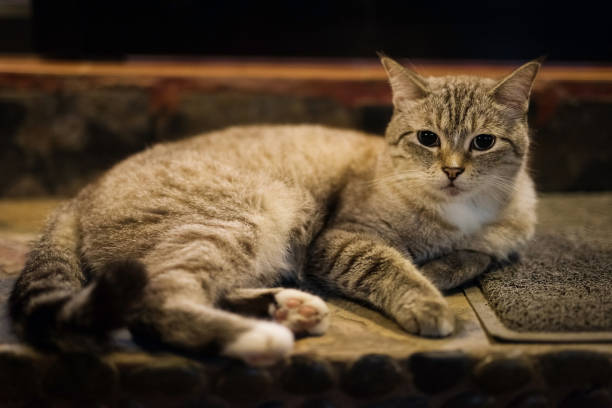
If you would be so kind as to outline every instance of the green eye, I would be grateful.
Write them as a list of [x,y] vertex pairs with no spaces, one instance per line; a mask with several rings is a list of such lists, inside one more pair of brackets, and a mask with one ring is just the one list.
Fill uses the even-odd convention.
[[417,132],[417,138],[420,143],[425,146],[430,147],[440,146],[440,140],[438,136],[438,135],[433,132],[426,130],[422,130]]
[[471,143],[471,147],[476,150],[483,151],[488,150],[494,146],[496,140],[495,136],[488,134],[480,134],[473,139]]

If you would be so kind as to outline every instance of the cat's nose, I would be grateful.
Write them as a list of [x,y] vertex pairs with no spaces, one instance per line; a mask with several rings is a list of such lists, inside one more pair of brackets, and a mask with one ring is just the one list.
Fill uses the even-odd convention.
[[443,172],[446,173],[447,177],[452,181],[456,179],[460,174],[464,172],[465,168],[461,167],[442,167]]

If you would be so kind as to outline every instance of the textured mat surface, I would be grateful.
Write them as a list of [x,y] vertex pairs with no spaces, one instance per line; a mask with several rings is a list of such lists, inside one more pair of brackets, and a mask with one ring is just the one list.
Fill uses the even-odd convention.
[[508,328],[518,331],[612,331],[612,194],[608,193],[549,195],[542,197],[539,204],[539,223],[536,236],[519,263],[487,274],[480,278],[480,285],[485,296],[501,320]]

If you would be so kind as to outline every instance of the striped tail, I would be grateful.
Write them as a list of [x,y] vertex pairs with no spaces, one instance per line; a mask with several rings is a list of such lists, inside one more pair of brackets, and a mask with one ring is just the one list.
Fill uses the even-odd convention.
[[94,279],[84,273],[78,254],[79,238],[78,217],[73,203],[67,203],[59,208],[53,215],[42,236],[28,255],[24,269],[16,282],[9,299],[9,307],[14,329],[18,336],[24,340],[40,347],[57,349],[65,351],[100,351],[107,346],[110,331],[126,325],[131,310],[140,298],[146,282],[146,273],[142,264],[135,261],[117,261],[106,266],[103,271],[96,272]]

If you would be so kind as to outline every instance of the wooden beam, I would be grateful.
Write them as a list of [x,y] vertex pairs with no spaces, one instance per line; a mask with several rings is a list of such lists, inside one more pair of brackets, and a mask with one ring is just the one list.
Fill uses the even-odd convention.
[[[208,59],[192,61],[136,60],[124,62],[73,62],[45,60],[33,57],[0,57],[0,73],[63,76],[111,76],[115,77],[186,78],[228,78],[353,81],[375,81],[386,80],[383,70],[376,59],[344,60],[281,60],[267,61],[248,59]],[[420,61],[402,61],[424,75],[438,76],[443,75],[478,75],[488,77],[501,77],[520,65],[519,61],[515,64],[488,62],[447,63]],[[592,65],[545,63],[539,79],[545,81],[612,82],[612,65]]]

